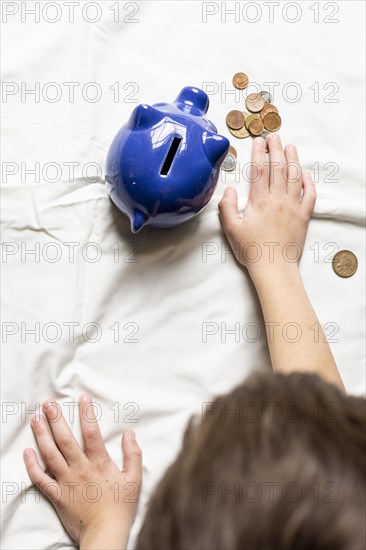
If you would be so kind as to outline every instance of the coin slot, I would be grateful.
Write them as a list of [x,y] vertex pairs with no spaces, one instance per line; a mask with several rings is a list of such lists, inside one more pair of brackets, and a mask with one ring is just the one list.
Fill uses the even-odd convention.
[[182,137],[174,137],[166,157],[164,163],[160,172],[160,174],[166,176],[169,172],[174,159],[178,150],[181,140],[182,142]]

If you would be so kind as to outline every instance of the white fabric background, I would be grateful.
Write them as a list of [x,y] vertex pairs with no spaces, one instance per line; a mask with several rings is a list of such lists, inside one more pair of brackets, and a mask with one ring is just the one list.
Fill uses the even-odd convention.
[[[242,11],[248,2],[241,2],[239,22],[229,15],[224,23],[220,12],[202,22],[202,2],[138,2],[137,22],[113,22],[112,2],[101,2],[102,18],[96,23],[85,22],[80,15],[84,2],[75,8],[75,22],[69,23],[67,8],[58,2],[63,17],[55,24],[28,15],[23,23],[19,12],[3,23],[3,81],[31,86],[57,82],[64,95],[55,104],[42,97],[3,96],[3,164],[2,239],[15,254],[3,258],[3,321],[20,329],[3,344],[2,388],[5,405],[3,412],[3,549],[74,548],[48,501],[36,502],[22,459],[22,449],[34,445],[27,411],[49,396],[63,403],[74,402],[81,391],[90,390],[102,411],[101,425],[110,453],[117,462],[121,460],[120,437],[123,429],[133,426],[144,453],[144,486],[138,517],[129,543],[132,548],[148,495],[178,449],[188,417],[202,409],[202,403],[238,384],[252,369],[270,365],[264,333],[255,344],[229,334],[224,342],[220,332],[202,341],[202,324],[206,322],[244,327],[249,323],[264,324],[252,283],[227,252],[216,206],[226,184],[236,185],[243,208],[249,184],[233,174],[223,174],[209,207],[195,220],[172,230],[145,230],[133,237],[127,221],[109,201],[102,178],[89,181],[82,174],[87,163],[104,164],[109,144],[134,107],[131,98],[144,103],[173,100],[184,85],[209,86],[211,103],[209,114],[221,133],[231,138],[224,124],[227,111],[244,105],[243,99],[230,93],[233,73],[243,70],[265,90],[264,82],[278,82],[274,100],[283,118],[282,140],[297,144],[304,168],[319,163],[318,199],[301,264],[305,285],[322,324],[332,323],[340,327],[331,346],[348,391],[357,394],[364,392],[364,162],[363,1],[330,3],[339,7],[338,23],[323,22],[334,10],[319,2],[320,22],[315,24],[310,2],[295,3],[303,12],[298,22],[289,24],[283,16],[284,1],[276,9],[274,22],[269,22],[269,7],[257,1],[262,14],[257,23],[246,22]],[[336,249],[350,249],[359,257],[359,270],[351,279],[341,279],[334,274],[329,262]],[[250,160],[251,140],[232,140],[241,168]],[[81,87],[96,81],[102,90],[102,98],[93,104],[82,97]],[[48,163],[59,163],[62,177],[51,170],[36,178],[23,172],[39,162],[41,172]],[[281,94],[289,82],[296,82],[303,92],[298,102],[290,102]],[[97,323],[102,333],[97,343],[86,342],[81,331],[90,323]],[[122,341],[137,326],[136,342],[113,342],[112,324],[119,323]],[[95,264],[84,256],[88,243],[98,243],[103,255]],[[59,323],[61,340],[51,343],[54,332],[41,336],[46,323]],[[32,328],[38,321],[42,332],[38,343],[31,334],[22,338],[22,328]],[[72,103],[64,82],[79,82]],[[323,102],[335,88],[326,83],[337,83],[336,103]],[[121,96],[115,103],[110,86],[119,81]],[[55,243],[63,253],[58,262],[49,261],[56,249],[48,243]],[[20,251],[40,246],[39,260]],[[15,175],[6,177],[4,163],[14,163]],[[66,323],[78,323],[71,343]],[[339,165],[335,183],[328,181],[333,165]],[[70,181],[68,165],[77,162],[74,181]],[[121,3],[121,20],[134,8]],[[313,83],[319,83],[320,101],[314,101]],[[76,243],[74,262],[65,243]],[[79,438],[78,418],[70,423]],[[288,7],[287,17],[294,18],[294,8]],[[246,13],[253,20],[255,6]],[[18,2],[31,8],[35,2]],[[50,8],[47,18],[56,17]]]

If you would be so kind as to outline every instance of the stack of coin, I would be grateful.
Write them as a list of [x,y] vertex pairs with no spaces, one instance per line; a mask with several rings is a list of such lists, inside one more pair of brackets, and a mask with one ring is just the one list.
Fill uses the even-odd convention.
[[[272,103],[272,97],[270,93],[266,91],[260,91],[262,92],[249,94],[246,99],[246,108],[249,112],[237,110],[230,111],[227,116],[226,121],[228,127],[231,134],[238,138],[245,138],[250,136],[257,137],[257,136],[268,137],[269,132],[275,132],[279,130],[281,126],[281,118],[276,107]],[[238,89],[245,89],[249,83],[249,78],[245,73],[239,72],[234,75],[233,80],[233,85]]]

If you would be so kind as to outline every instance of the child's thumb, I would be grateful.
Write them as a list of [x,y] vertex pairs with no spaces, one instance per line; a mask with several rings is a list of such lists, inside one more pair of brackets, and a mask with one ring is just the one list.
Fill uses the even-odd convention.
[[123,470],[131,476],[131,477],[136,483],[141,484],[142,480],[142,452],[136,440],[135,432],[132,430],[127,430],[123,435],[122,441],[123,461]]
[[240,216],[238,208],[238,199],[236,190],[231,187],[226,188],[223,196],[219,203],[219,209],[220,215],[223,225],[225,232],[231,233],[240,219]]

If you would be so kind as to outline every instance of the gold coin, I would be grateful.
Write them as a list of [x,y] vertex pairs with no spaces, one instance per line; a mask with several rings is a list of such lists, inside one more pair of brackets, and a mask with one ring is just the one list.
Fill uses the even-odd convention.
[[249,111],[255,113],[257,113],[262,110],[265,105],[265,101],[263,97],[258,93],[251,93],[246,99],[246,106]]
[[243,127],[245,122],[245,117],[244,115],[241,111],[235,110],[229,112],[226,118],[226,122],[227,126],[231,129],[237,130]]
[[239,72],[234,75],[233,80],[233,84],[235,88],[240,89],[244,89],[248,86],[249,80],[248,76],[244,73],[243,72]]
[[248,127],[249,132],[253,135],[255,136],[259,136],[263,133],[264,129],[264,127],[263,123],[261,119],[256,119],[251,121]]
[[245,125],[248,130],[249,128],[250,123],[254,120],[261,120],[259,116],[260,115],[254,114],[250,114],[252,115],[248,115],[245,119]]
[[236,130],[229,128],[230,133],[234,136],[240,139],[246,138],[250,136],[250,134],[245,125],[240,129]]
[[358,266],[358,261],[356,256],[350,251],[346,250],[342,250],[335,255],[332,260],[332,267],[334,272],[339,276],[343,278],[347,278],[353,276],[357,270]]
[[266,130],[270,132],[274,132],[278,131],[281,126],[281,117],[275,112],[268,112],[263,119],[263,123]]
[[278,113],[278,111],[276,107],[274,105],[270,104],[266,104],[262,110],[260,111],[260,115],[262,119],[270,112],[274,112]]
[[227,153],[231,153],[236,159],[237,157],[237,153],[236,149],[232,146],[229,147],[229,152]]

